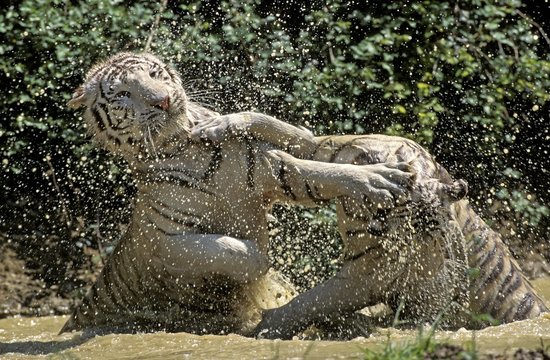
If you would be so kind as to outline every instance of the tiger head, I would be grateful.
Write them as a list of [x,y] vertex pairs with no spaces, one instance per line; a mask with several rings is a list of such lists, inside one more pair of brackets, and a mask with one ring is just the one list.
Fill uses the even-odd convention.
[[188,113],[188,100],[182,85],[182,81],[177,72],[151,54],[119,53],[93,66],[87,75],[84,84],[77,88],[67,106],[74,108],[86,106],[84,115],[89,131],[97,142],[108,150],[126,157],[132,157],[138,154],[155,152],[155,145],[179,132],[191,128]]

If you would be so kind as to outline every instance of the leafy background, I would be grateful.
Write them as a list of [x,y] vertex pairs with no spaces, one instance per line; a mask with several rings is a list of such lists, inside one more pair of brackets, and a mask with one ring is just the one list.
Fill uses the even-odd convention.
[[[383,133],[410,137],[428,148],[454,176],[468,180],[472,204],[501,234],[528,268],[531,261],[550,260],[549,183],[550,41],[544,15],[549,4],[535,1],[524,4],[520,0],[398,1],[391,2],[334,0],[321,2],[242,0],[178,2],[92,0],[85,2],[53,0],[4,1],[0,14],[0,151],[2,192],[0,196],[0,247],[13,249],[34,277],[60,296],[72,298],[82,295],[124,229],[131,208],[134,189],[123,163],[89,144],[80,114],[66,109],[65,103],[93,63],[120,50],[142,51],[146,48],[173,64],[181,73],[192,98],[224,113],[254,109],[312,129],[316,134]],[[337,267],[339,242],[330,208],[316,211],[277,208],[278,221],[273,225],[273,264],[290,274],[303,289],[323,279]]]

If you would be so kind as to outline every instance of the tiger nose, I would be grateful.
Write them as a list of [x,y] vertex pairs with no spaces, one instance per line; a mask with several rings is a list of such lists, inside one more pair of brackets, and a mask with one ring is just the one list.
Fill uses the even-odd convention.
[[170,104],[170,98],[168,95],[166,96],[155,101],[154,101],[152,105],[161,109],[166,112],[169,108]]

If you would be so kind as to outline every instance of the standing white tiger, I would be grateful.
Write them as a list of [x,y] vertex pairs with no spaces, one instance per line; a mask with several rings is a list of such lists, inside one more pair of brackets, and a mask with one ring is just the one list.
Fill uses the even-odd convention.
[[[157,329],[202,332],[239,332],[254,325],[261,309],[282,305],[293,291],[278,275],[269,274],[267,257],[268,239],[266,214],[274,201],[286,201],[314,205],[316,198],[328,199],[343,196],[387,205],[405,194],[415,178],[407,164],[358,166],[343,164],[326,164],[296,159],[279,151],[268,142],[230,140],[217,144],[191,141],[188,130],[194,125],[217,114],[188,101],[177,72],[153,56],[146,54],[120,53],[94,66],[89,72],[83,85],[76,90],[68,105],[74,108],[85,106],[84,118],[95,142],[111,152],[125,157],[137,181],[137,195],[129,229],[119,242],[98,279],[63,328],[61,332],[93,327],[107,327],[113,330],[138,330]],[[295,127],[283,140],[290,149],[312,135]]]

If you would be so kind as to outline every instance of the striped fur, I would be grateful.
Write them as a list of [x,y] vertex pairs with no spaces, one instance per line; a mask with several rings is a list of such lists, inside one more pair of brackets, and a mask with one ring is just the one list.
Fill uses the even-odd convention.
[[[496,322],[508,322],[535,317],[548,309],[521,271],[519,266],[498,234],[489,227],[471,208],[467,200],[463,199],[451,204],[450,209],[453,221],[457,223],[466,242],[468,265],[473,275],[468,279],[469,306],[466,311],[473,315],[489,314]],[[325,161],[330,157],[332,161],[346,163],[360,163],[365,164],[392,161],[403,161],[410,162],[416,172],[420,182],[435,179],[443,184],[451,184],[452,180],[447,171],[435,161],[429,153],[415,142],[401,138],[378,135],[366,135],[368,136],[336,137],[317,138],[319,148],[311,157],[316,160]],[[479,326],[475,317],[464,324],[464,316],[456,320],[456,326],[468,325],[474,327]]]
[[[399,302],[405,300],[405,308],[401,315],[421,321],[432,320],[447,304],[453,307],[445,323],[448,327],[487,325],[475,315],[488,315],[498,322],[507,322],[535,317],[548,309],[526,278],[497,233],[491,229],[471,208],[460,183],[455,183],[446,170],[436,162],[428,152],[415,142],[402,138],[379,135],[318,137],[313,140],[293,141],[293,147],[287,147],[287,142],[279,139],[288,139],[293,130],[281,121],[258,117],[239,124],[238,119],[213,118],[198,124],[191,132],[196,136],[202,136],[218,142],[226,134],[238,134],[243,132],[286,149],[296,156],[323,162],[350,164],[373,164],[397,162],[409,162],[417,175],[417,186],[413,193],[412,207],[400,206],[388,214],[380,213],[375,206],[349,205],[345,199],[338,202],[338,224],[344,243],[345,260],[343,268],[335,277],[299,296],[281,308],[267,311],[255,332],[266,337],[289,337],[307,325],[331,315],[338,315],[382,301],[390,304],[396,309]],[[426,223],[417,217],[426,209],[430,209],[427,218],[435,221],[436,227],[417,233],[418,227],[408,226],[411,221],[419,221],[423,227]],[[417,259],[410,257],[400,266],[400,259],[405,259],[404,253],[416,253]],[[429,265],[441,264],[440,271],[434,275]],[[466,277],[465,268],[478,275]],[[428,192],[421,188],[430,183]]]
[[[224,141],[220,144],[191,140],[188,130],[196,124],[219,115],[188,101],[177,73],[154,56],[145,54],[120,53],[93,67],[82,86],[76,90],[68,105],[74,108],[85,106],[84,118],[94,141],[112,153],[123,156],[135,177],[138,189],[129,230],[118,243],[101,274],[61,331],[67,331],[102,327],[109,331],[180,330],[203,333],[241,332],[259,320],[261,309],[279,306],[289,299],[294,290],[278,273],[268,272],[267,251],[268,247],[267,214],[274,201],[285,201],[310,205],[342,195],[384,203],[406,193],[414,178],[407,164],[360,167],[347,164],[322,164],[313,161],[297,159],[276,149],[273,145],[250,138]],[[294,128],[293,136],[301,139],[312,138],[311,132]],[[232,114],[230,118],[246,118],[254,114]]]

